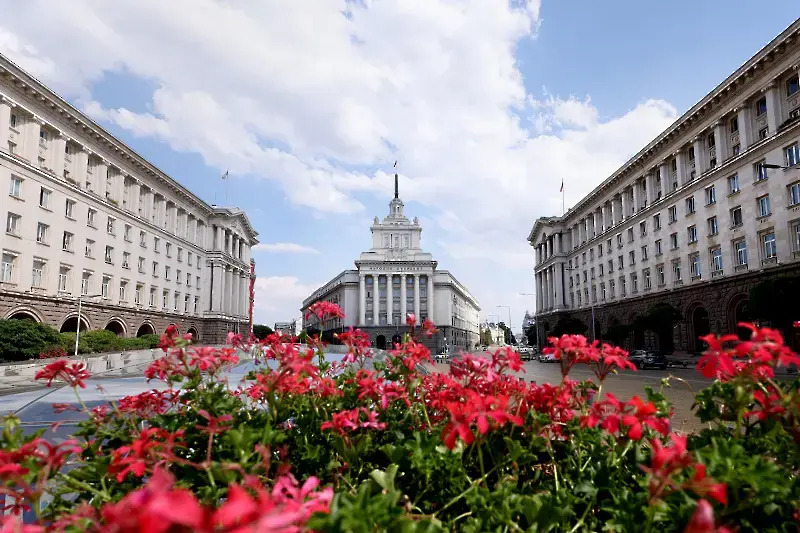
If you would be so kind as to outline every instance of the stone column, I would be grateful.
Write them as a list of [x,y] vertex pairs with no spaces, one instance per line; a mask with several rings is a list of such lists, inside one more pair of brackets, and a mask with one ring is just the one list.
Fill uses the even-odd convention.
[[701,136],[698,136],[693,139],[693,145],[695,157],[695,179],[699,177],[707,168],[707,163],[705,160],[705,151],[703,139]]
[[621,213],[620,221],[624,221],[629,215],[628,212],[628,204],[629,200],[626,193],[626,189],[623,189],[620,195]]
[[358,325],[362,325],[366,323],[366,284],[365,280],[366,276],[360,273],[359,276],[359,316]]
[[545,268],[542,272],[543,300],[543,309],[547,310],[550,309],[550,301],[549,278],[549,268]]
[[629,212],[631,216],[638,212],[639,204],[637,189],[638,185],[638,180],[633,182],[633,184],[630,188],[630,198],[631,204],[629,208]]
[[60,132],[57,132],[54,136],[51,146],[52,151],[50,164],[51,163],[53,171],[59,179],[63,179],[64,175],[65,161],[65,151],[68,139]]
[[230,295],[230,314],[234,316],[239,316],[239,291],[240,287],[239,280],[239,274],[237,269],[232,269],[230,275],[231,286]]
[[720,165],[730,157],[729,144],[729,137],[727,132],[725,121],[721,120],[715,123],[714,128],[714,136],[715,140],[717,164]]
[[542,295],[542,277],[541,272],[535,274],[536,299],[536,305],[537,313],[541,313],[543,309],[543,303],[542,305],[543,300]]
[[379,276],[373,273],[373,325],[379,325]]
[[387,275],[387,325],[393,325],[394,316],[393,301],[393,282],[395,274],[391,273]]
[[213,271],[213,293],[211,305],[212,307],[212,312],[218,313],[222,313],[222,296],[224,289],[224,277],[222,269],[222,265],[212,263]]
[[0,96],[0,150],[4,151],[8,151],[8,146],[10,122],[10,118],[12,106],[12,102],[7,98],[1,95]]
[[781,108],[781,103],[777,83],[773,80],[761,91],[765,94],[767,105],[767,113],[768,135],[770,136],[775,135],[780,124]]
[[427,288],[428,294],[427,300],[428,308],[428,316],[435,325],[436,321],[434,307],[435,294],[434,287],[434,281],[435,271],[428,276]]
[[25,126],[26,132],[24,133],[25,139],[21,155],[35,166],[38,158],[40,132],[44,122],[40,117],[33,115],[32,119],[26,122]]
[[743,103],[738,107],[737,111],[740,151],[743,152],[752,144],[753,135],[751,133],[750,108],[747,103]]
[[688,181],[688,175],[686,167],[686,153],[684,150],[680,150],[675,153],[677,175],[676,180],[679,186],[685,185]]
[[243,271],[241,280],[242,292],[242,297],[241,302],[242,308],[241,312],[244,317],[249,317],[249,271]]
[[401,300],[400,323],[401,325],[405,324],[408,311],[407,310],[407,276],[404,272],[401,276],[401,285],[400,296]]
[[420,274],[413,274],[414,284],[414,289],[413,287],[414,295],[414,312],[418,322],[420,318]]
[[105,185],[108,169],[108,161],[102,159],[98,159],[93,171],[92,184],[92,189],[96,195],[100,195],[102,189]]
[[563,273],[560,262],[553,266],[555,273],[554,280],[555,278],[555,290],[554,292],[556,300],[556,306],[563,309],[564,305],[563,285],[562,280]]

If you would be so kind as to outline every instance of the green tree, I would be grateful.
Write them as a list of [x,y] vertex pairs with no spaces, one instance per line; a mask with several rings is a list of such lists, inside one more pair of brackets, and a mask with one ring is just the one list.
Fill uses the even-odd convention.
[[262,324],[253,324],[253,334],[256,338],[260,340],[265,338],[269,335],[273,333],[273,329],[266,325]]
[[52,327],[30,320],[6,319],[0,319],[0,358],[7,361],[19,361],[37,357],[41,353],[54,346],[60,345],[59,333]]
[[480,333],[480,344],[485,345],[483,346],[488,346],[492,344],[492,338],[491,331],[487,328],[481,328]]
[[634,322],[634,328],[641,331],[648,330],[655,332],[659,339],[660,351],[670,353],[674,350],[673,331],[675,323],[681,320],[681,314],[679,310],[670,304],[665,302],[661,302],[653,305],[640,317]]
[[560,317],[553,330],[551,336],[559,337],[564,334],[583,335],[588,331],[587,325],[579,319],[570,315],[565,315]]
[[794,321],[800,319],[800,276],[788,276],[774,279],[767,279],[757,284],[750,290],[747,310],[751,319],[769,322],[770,326],[781,330],[785,333],[789,332]]

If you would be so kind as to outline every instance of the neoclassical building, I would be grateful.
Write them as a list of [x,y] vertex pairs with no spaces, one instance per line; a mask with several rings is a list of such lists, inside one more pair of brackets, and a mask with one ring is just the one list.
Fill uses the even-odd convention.
[[417,218],[410,220],[403,214],[404,205],[399,196],[397,175],[395,175],[395,195],[389,204],[389,214],[382,221],[375,217],[371,226],[372,242],[370,250],[362,253],[355,263],[356,270],[345,270],[304,300],[302,307],[303,316],[312,304],[318,301],[331,301],[341,306],[347,315],[344,320],[332,320],[318,325],[316,318],[304,319],[304,329],[312,328],[327,332],[338,332],[353,326],[368,331],[375,347],[382,348],[389,346],[408,330],[405,318],[412,311],[420,321],[430,318],[441,332],[430,343],[430,347],[438,350],[446,345],[452,348],[472,347],[479,342],[479,304],[466,288],[448,271],[438,269],[438,262],[421,248],[421,227]]
[[[0,56],[0,206],[6,229],[0,233],[0,318],[30,318],[67,332],[81,329],[108,329],[123,337],[162,332],[170,324],[177,324],[181,332],[191,332],[205,342],[220,342],[229,330],[246,331],[251,306],[250,285],[254,270],[250,247],[257,243],[257,234],[241,209],[210,206],[4,57]],[[77,301],[80,296],[83,309],[78,318]]]
[[[710,332],[733,332],[743,313],[749,289],[764,278],[799,273],[800,262],[800,85],[800,19],[773,40],[562,216],[543,217],[535,221],[527,240],[535,248],[536,318],[544,334],[564,315],[573,315],[590,327],[593,315],[597,335],[617,324],[631,324],[653,304],[665,301],[680,310],[682,317],[674,329],[675,350],[700,350],[698,336]],[[628,346],[642,347],[655,342],[645,332],[634,332]]]

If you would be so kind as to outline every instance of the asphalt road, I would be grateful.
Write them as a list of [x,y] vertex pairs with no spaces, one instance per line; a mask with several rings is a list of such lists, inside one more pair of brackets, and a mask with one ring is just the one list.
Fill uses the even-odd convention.
[[[704,377],[693,367],[685,369],[651,370],[625,371],[607,376],[603,391],[611,392],[620,399],[628,399],[635,395],[646,398],[645,387],[650,386],[656,391],[660,391],[672,402],[674,410],[673,430],[684,432],[697,431],[702,425],[691,410],[695,393],[714,381]],[[523,362],[524,373],[519,375],[529,381],[540,383],[558,383],[561,379],[560,365],[556,363],[543,363],[536,361]],[[575,365],[568,376],[572,379],[581,380],[592,378],[596,381],[594,374],[584,365]],[[449,372],[449,363],[435,363],[434,368],[439,371]],[[669,385],[662,387],[662,379],[671,377]],[[781,379],[793,379],[793,376],[781,375]]]

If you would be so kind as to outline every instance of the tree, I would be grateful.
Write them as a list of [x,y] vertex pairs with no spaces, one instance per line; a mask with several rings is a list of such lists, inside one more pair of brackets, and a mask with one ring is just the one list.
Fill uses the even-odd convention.
[[749,292],[749,300],[747,304],[747,310],[752,320],[768,321],[770,326],[781,330],[785,333],[789,332],[794,321],[800,319],[800,309],[797,308],[800,301],[800,276],[788,276],[774,279],[767,279],[755,285]]
[[570,315],[565,315],[560,317],[553,330],[551,336],[559,337],[564,334],[584,334],[588,329],[587,325],[579,319]]
[[537,333],[537,328],[536,324],[531,324],[523,333],[527,340],[528,345],[533,346],[537,345],[538,338]]
[[268,326],[263,324],[253,324],[253,334],[256,338],[260,340],[265,338],[269,335],[273,333],[273,329]]
[[675,323],[681,319],[681,314],[679,310],[670,304],[665,302],[654,304],[654,305],[647,309],[644,315],[638,317],[634,324],[635,329],[641,331],[650,330],[656,333],[659,339],[659,347],[662,352],[670,353],[674,350],[673,331]]
[[32,358],[37,358],[39,354],[54,346],[60,346],[60,337],[58,331],[51,327],[31,320],[7,319],[0,319],[0,359],[8,361],[19,361]]
[[485,345],[483,346],[488,346],[492,344],[492,338],[491,331],[487,328],[480,328],[480,344]]

